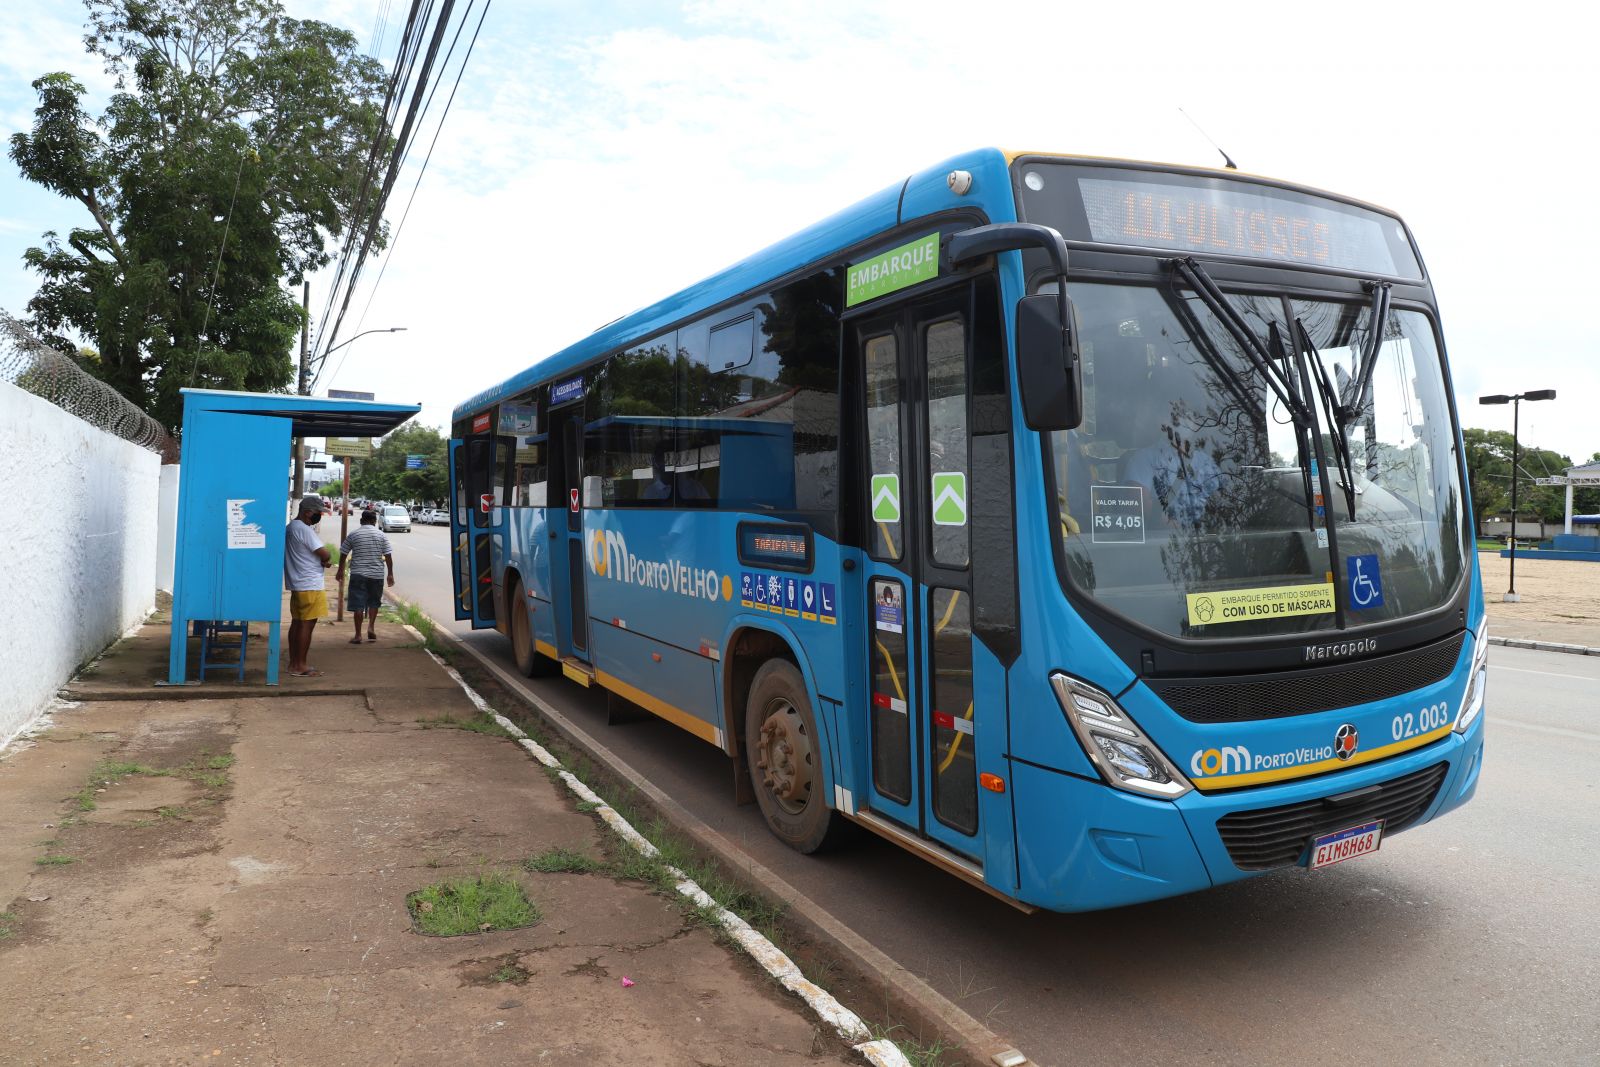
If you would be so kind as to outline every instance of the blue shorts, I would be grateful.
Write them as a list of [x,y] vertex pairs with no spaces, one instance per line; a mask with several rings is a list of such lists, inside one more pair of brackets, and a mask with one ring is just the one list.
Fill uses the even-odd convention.
[[351,575],[346,600],[346,608],[353,612],[375,611],[381,606],[385,579],[380,577],[370,577]]

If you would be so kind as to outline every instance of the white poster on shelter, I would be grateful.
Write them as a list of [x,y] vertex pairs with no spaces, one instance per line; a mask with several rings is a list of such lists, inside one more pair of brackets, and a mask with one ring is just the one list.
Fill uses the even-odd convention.
[[256,502],[252,499],[228,499],[227,504],[227,546],[228,550],[241,549],[264,549],[266,545],[265,535],[258,524],[246,521],[245,505]]

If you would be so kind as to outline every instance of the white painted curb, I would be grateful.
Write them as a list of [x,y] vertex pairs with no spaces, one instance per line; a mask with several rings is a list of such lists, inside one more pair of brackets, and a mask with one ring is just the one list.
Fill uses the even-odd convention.
[[[789,957],[735,914],[721,907],[681,870],[667,866],[676,881],[676,891],[701,907],[709,910],[734,941],[783,986],[798,996],[874,1067],[910,1067],[909,1061],[893,1042],[883,1039],[874,1040],[862,1019],[806,978]],[[585,802],[595,805],[595,812],[620,836],[644,856],[659,857],[659,850],[581,781],[562,767],[558,760],[507,718],[495,712],[455,669],[425,647],[428,655],[461,687],[475,707],[492,718],[541,764],[554,770],[572,792]],[[424,635],[408,624],[401,624],[420,642],[425,642]]]

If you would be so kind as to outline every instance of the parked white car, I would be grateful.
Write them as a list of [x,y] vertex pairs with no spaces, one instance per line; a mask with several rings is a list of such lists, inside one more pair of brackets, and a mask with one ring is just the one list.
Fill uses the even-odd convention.
[[382,508],[379,514],[378,525],[380,530],[385,533],[400,532],[411,532],[410,516],[404,507],[394,505],[390,505]]

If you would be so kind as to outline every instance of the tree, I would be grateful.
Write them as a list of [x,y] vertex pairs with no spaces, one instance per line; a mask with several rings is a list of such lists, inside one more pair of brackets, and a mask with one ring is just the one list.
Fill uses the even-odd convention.
[[[1513,450],[1513,434],[1504,431],[1463,428],[1470,496],[1480,535],[1482,520],[1492,515],[1510,516],[1511,476]],[[1522,521],[1542,520],[1548,523],[1560,522],[1565,514],[1563,487],[1536,485],[1535,478],[1563,473],[1572,463],[1566,456],[1522,442],[1518,479],[1518,514]]]
[[[414,424],[400,427],[383,439],[370,458],[352,460],[351,493],[369,498],[396,501],[424,501],[434,504],[444,503],[448,495],[448,441],[436,429]],[[423,455],[425,465],[420,469],[406,470],[407,455]]]
[[23,260],[43,279],[28,307],[37,328],[60,347],[73,352],[68,330],[93,343],[82,364],[169,427],[181,421],[180,388],[189,385],[256,390],[281,390],[294,378],[292,353],[303,316],[292,294],[282,287],[329,262],[328,243],[362,221],[354,216],[368,159],[383,134],[384,71],[376,61],[358,54],[354,35],[326,24],[287,18],[277,0],[88,0],[87,49],[115,78],[116,91],[98,120],[84,111],[85,88],[70,72],[49,73],[32,82],[40,100],[31,132],[12,135],[9,154],[25,177],[83,206],[89,224],[44,235],[43,247],[28,248]]

